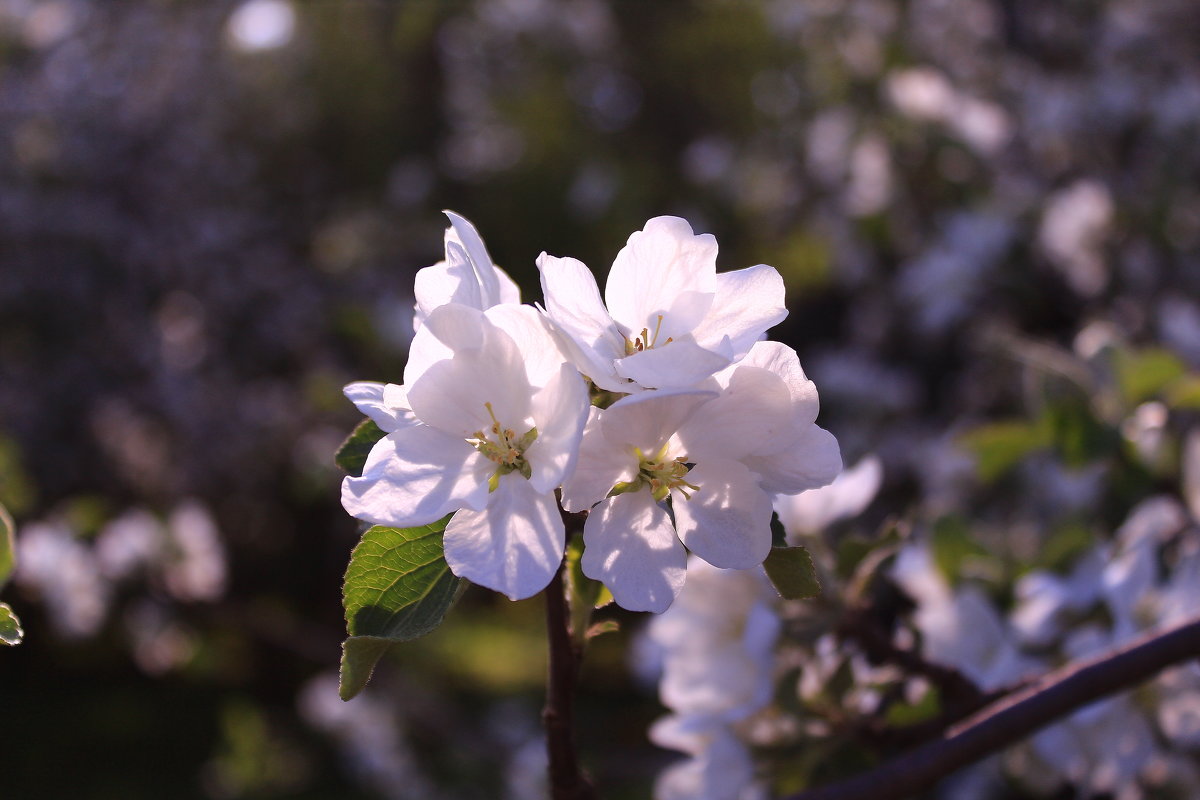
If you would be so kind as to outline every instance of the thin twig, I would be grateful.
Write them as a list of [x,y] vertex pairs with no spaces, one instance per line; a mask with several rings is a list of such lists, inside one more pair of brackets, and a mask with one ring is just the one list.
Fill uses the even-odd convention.
[[546,702],[542,715],[543,723],[546,732],[551,796],[554,800],[596,800],[597,796],[593,787],[580,769],[574,734],[573,703],[581,656],[580,651],[574,646],[569,628],[569,620],[561,566],[545,590],[547,628],[549,648],[549,663]]
[[941,690],[942,694],[954,704],[980,706],[985,694],[973,681],[956,669],[927,660],[916,651],[899,647],[892,640],[891,635],[872,617],[870,606],[847,609],[837,631],[842,639],[856,642],[868,659],[876,663],[890,663],[902,668],[909,674],[925,677]]
[[1016,742],[1041,727],[1099,699],[1141,683],[1168,667],[1200,656],[1200,616],[1164,632],[1153,634],[1104,656],[1062,668],[1001,699],[948,730],[944,736],[856,778],[794,794],[787,800],[876,800],[883,797],[900,799],[921,791],[960,768]]

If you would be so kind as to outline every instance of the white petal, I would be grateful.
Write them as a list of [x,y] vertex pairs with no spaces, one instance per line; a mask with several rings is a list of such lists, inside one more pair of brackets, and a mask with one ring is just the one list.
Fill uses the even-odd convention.
[[417,420],[409,407],[404,386],[371,382],[355,382],[343,387],[343,393],[358,409],[372,420],[383,430],[390,433],[400,427],[417,424]]
[[573,258],[558,258],[543,252],[537,260],[547,313],[556,327],[565,338],[571,359],[582,372],[603,388],[613,391],[624,391],[625,382],[617,377],[613,365],[614,360],[624,356],[625,340],[603,305],[594,277],[584,264]]
[[495,268],[499,281],[499,300],[498,304],[520,304],[520,289],[518,285],[504,270],[497,266]]
[[839,446],[834,436],[827,431],[815,425],[811,425],[804,428],[800,436],[785,449],[771,455],[746,457],[741,460],[760,477],[762,487],[769,493],[791,494],[824,486],[832,482],[843,469]]
[[529,597],[546,587],[561,563],[565,544],[564,525],[553,495],[538,492],[518,473],[502,476],[495,492],[491,493],[487,507],[483,511],[461,510],[450,520],[444,535],[445,556],[453,573],[475,583],[500,592],[515,600]]
[[572,365],[560,364],[558,375],[533,396],[531,414],[538,432],[537,438],[524,452],[531,469],[530,482],[538,492],[553,492],[575,468],[584,426],[587,421],[590,407],[586,384]]
[[466,443],[427,426],[418,425],[397,430],[378,442],[369,455],[362,477],[347,477],[342,484],[342,504],[350,515],[373,524],[402,527],[428,524],[461,507],[483,508],[487,498],[487,481],[494,465]]
[[673,435],[701,405],[716,396],[714,392],[698,391],[664,391],[635,395],[623,398],[605,410],[600,420],[602,432],[611,444],[628,448],[637,447],[645,456],[650,456],[671,439]]
[[435,308],[414,335],[404,373],[404,385],[411,388],[431,365],[441,360],[449,358],[455,353],[482,349],[485,345],[488,331],[495,327],[488,324],[481,310],[456,303],[451,303]]
[[830,485],[796,494],[781,495],[775,499],[775,508],[784,527],[790,536],[820,532],[836,521],[858,515],[874,499],[882,480],[882,466],[878,456],[870,455],[862,459],[854,467],[844,470]]
[[724,378],[726,382],[738,366],[757,366],[779,375],[788,387],[793,403],[794,421],[799,424],[815,422],[819,409],[819,404],[816,386],[804,373],[795,350],[779,342],[769,341],[761,341],[755,343],[747,355],[732,368],[718,376],[718,380]]
[[645,388],[686,388],[694,386],[728,365],[731,360],[727,355],[702,348],[690,334],[683,334],[674,341],[618,359],[615,363],[617,373],[622,377],[633,380]]
[[782,436],[793,437],[792,405],[788,389],[780,377],[759,367],[739,365],[721,394],[698,409],[679,430],[679,437],[691,461],[703,461],[706,456],[739,459],[746,455],[759,452],[766,446],[769,452],[775,450],[774,442]]
[[[654,787],[654,800],[731,800],[764,796],[763,789],[755,784],[754,764],[746,747],[726,726],[709,722],[710,727],[702,733],[692,734],[692,740],[698,742],[690,760],[670,765],[656,779]],[[666,720],[660,720],[651,730],[651,739],[661,746],[684,749],[660,740],[664,735],[658,726]],[[690,721],[698,718],[689,713],[686,718]],[[698,719],[702,724],[707,721],[702,717]]]
[[784,280],[774,268],[766,265],[757,266],[716,275],[716,293],[711,309],[695,331],[701,345],[714,350],[722,340],[729,340],[734,359],[744,356],[766,331],[783,320],[788,313],[784,303]]
[[1200,521],[1200,428],[1194,428],[1187,435],[1184,442],[1182,460],[1182,493],[1185,501],[1194,518]]
[[480,348],[484,345],[486,331],[482,324],[483,310],[456,303],[450,303],[434,309],[427,318],[426,325],[437,339],[455,352]]
[[772,536],[770,528],[772,509],[770,497],[759,487],[756,476],[740,462],[724,459],[710,459],[695,466],[687,475],[687,481],[701,487],[688,499],[674,493],[671,503],[679,536],[690,550],[714,566],[732,569],[747,569],[761,563],[770,552]]
[[446,260],[418,271],[414,280],[414,295],[416,302],[418,321],[420,325],[435,308],[453,302],[476,308],[483,308],[483,303],[477,279],[466,252],[458,242],[446,242]]
[[585,548],[581,563],[584,573],[593,579],[601,581],[610,589],[616,602],[628,610],[660,613],[668,608],[684,584],[686,554],[676,535],[666,512],[656,504],[648,491],[642,490],[619,495],[604,502],[589,514],[584,528]]
[[454,212],[447,210],[443,211],[451,222],[451,228],[447,230],[446,241],[448,253],[451,244],[457,241],[466,252],[478,282],[482,304],[475,307],[486,308],[500,302],[500,284],[495,268],[480,236],[475,228],[468,220]]
[[[502,425],[521,435],[529,429],[532,391],[526,376],[522,354],[509,336],[493,326],[480,314],[479,321],[486,329],[485,344],[481,348],[455,352],[453,358],[440,361],[430,366],[418,380],[407,388],[410,405],[415,415],[423,422],[465,439],[479,431],[488,432],[492,425],[492,413]],[[443,306],[428,318],[431,324],[442,311],[451,306]]]
[[[716,272],[717,242],[710,234],[695,235],[687,221],[676,217],[658,217],[648,221],[644,229],[631,235],[626,246],[618,253],[607,280],[605,298],[610,315],[623,329],[622,333],[633,339],[646,327],[653,336],[657,327],[660,342],[669,337],[677,338],[694,330],[709,312],[717,289]],[[657,317],[662,315],[661,327]]]
[[485,312],[485,317],[514,341],[520,351],[529,383],[536,388],[544,386],[558,375],[563,362],[567,360],[559,345],[559,339],[552,333],[548,322],[538,310],[528,305],[509,304],[493,306]]
[[576,469],[565,479],[562,489],[561,500],[564,509],[571,512],[585,511],[605,498],[617,482],[631,481],[638,471],[638,461],[630,449],[610,442],[601,430],[601,415],[608,413],[592,406],[582,437]]
[[416,330],[414,336],[409,346],[408,358],[404,369],[404,380],[406,386],[410,386],[416,382],[433,363],[452,357],[453,351],[434,336],[423,323]]

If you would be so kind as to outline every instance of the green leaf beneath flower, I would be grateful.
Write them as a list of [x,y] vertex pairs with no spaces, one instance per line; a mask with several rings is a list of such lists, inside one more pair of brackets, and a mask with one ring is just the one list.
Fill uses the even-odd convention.
[[0,602],[0,644],[9,645],[16,645],[21,643],[25,634],[17,616],[7,604]]
[[440,624],[465,583],[450,572],[443,550],[443,532],[449,520],[448,516],[437,522],[421,527],[402,529],[377,526],[370,528],[352,554],[345,578],[343,597],[349,637],[343,645],[340,692],[343,699],[351,699],[365,686],[375,665],[392,645],[422,636]]
[[802,546],[774,547],[763,564],[769,578],[781,596],[786,599],[807,599],[819,596],[821,589],[812,558],[808,551]]
[[364,419],[354,430],[339,448],[335,456],[335,462],[342,469],[354,477],[361,477],[368,455],[375,444],[387,434],[377,426],[375,422],[369,419]]

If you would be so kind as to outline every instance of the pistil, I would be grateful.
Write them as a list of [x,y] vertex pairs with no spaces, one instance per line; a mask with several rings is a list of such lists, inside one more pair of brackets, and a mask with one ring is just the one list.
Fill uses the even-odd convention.
[[[657,315],[657,322],[653,335],[650,334],[648,327],[643,329],[640,334],[632,342],[626,337],[625,346],[625,351],[627,356],[639,352],[651,349],[656,345],[664,318],[663,315]],[[673,337],[669,337],[662,343],[665,345],[673,342]]]
[[670,494],[671,490],[677,490],[688,500],[691,496],[691,492],[698,491],[700,487],[687,481],[685,477],[691,469],[684,455],[668,460],[667,455],[668,446],[664,444],[653,456],[648,457],[638,448],[633,449],[639,460],[639,469],[637,474],[631,481],[618,483],[611,493],[615,495],[637,490],[646,485],[656,501],[664,501]]
[[486,401],[485,406],[492,420],[489,431],[477,430],[466,441],[498,466],[488,484],[494,492],[500,476],[516,471],[528,480],[531,476],[531,469],[524,457],[525,450],[536,440],[538,434],[535,426],[519,436],[513,429],[502,426],[495,416],[491,403]]

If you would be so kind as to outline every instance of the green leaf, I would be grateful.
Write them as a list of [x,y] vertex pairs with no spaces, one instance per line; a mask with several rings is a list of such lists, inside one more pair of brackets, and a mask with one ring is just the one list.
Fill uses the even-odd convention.
[[1079,468],[1109,455],[1119,447],[1121,439],[1118,433],[1101,422],[1096,416],[1087,398],[1077,396],[1057,399],[1044,408],[1041,420],[1057,452],[1068,467]]
[[771,520],[772,544],[772,548],[780,548],[788,546],[786,531],[779,517],[777,512],[773,512]]
[[890,727],[899,727],[913,725],[933,719],[941,710],[942,703],[939,690],[933,685],[929,685],[917,701],[913,703],[898,703],[889,707],[886,714],[886,721]]
[[967,432],[959,438],[959,443],[976,457],[978,474],[983,481],[990,483],[1003,475],[1030,453],[1050,444],[1046,430],[1041,426],[1022,420],[989,423]]
[[14,533],[14,525],[10,516],[4,506],[0,504],[0,588],[4,585],[15,569],[16,559]]
[[1171,384],[1166,391],[1166,403],[1173,408],[1183,410],[1200,410],[1200,376],[1194,375],[1186,375]]
[[1122,395],[1129,405],[1135,405],[1160,393],[1170,384],[1187,373],[1184,364],[1171,352],[1163,348],[1150,347],[1137,350],[1118,350],[1114,355],[1113,365],[1118,385]]
[[19,620],[16,615],[8,605],[0,602],[0,643],[11,646],[19,644],[23,641],[24,633]]
[[946,579],[953,585],[958,583],[964,563],[970,559],[989,557],[987,551],[972,538],[966,522],[962,518],[953,515],[940,518],[934,525],[931,538],[931,543],[934,560],[936,565]]
[[371,420],[366,418],[354,430],[338,449],[335,456],[335,462],[342,469],[354,477],[361,477],[367,457],[374,445],[387,434]]
[[343,699],[351,699],[365,686],[375,665],[392,645],[422,636],[438,626],[466,583],[451,573],[444,556],[442,537],[450,515],[437,522],[421,527],[402,529],[377,526],[369,528],[352,554],[345,578],[343,597],[349,637],[343,645],[340,693]]
[[804,599],[817,597],[822,591],[810,553],[802,546],[793,547],[773,548],[764,563],[764,567],[768,576],[780,595],[786,599]]
[[1069,521],[1053,531],[1040,549],[1036,566],[1043,567],[1056,571],[1065,573],[1095,542],[1094,533],[1085,525],[1077,521]]

